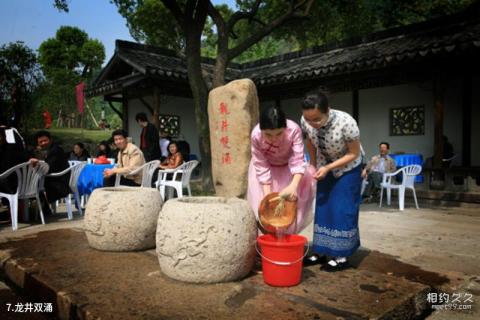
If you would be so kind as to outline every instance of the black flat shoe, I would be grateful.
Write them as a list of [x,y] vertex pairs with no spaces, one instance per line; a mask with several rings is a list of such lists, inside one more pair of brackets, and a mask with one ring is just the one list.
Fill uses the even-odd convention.
[[330,272],[334,272],[341,271],[347,269],[351,267],[348,261],[340,263],[339,263],[334,260],[333,260],[336,264],[337,265],[333,265],[329,263],[322,265],[321,270],[323,271]]
[[324,263],[326,262],[326,258],[325,256],[321,256],[316,254],[311,254],[313,255],[306,256],[303,260],[303,265],[306,266],[310,266]]

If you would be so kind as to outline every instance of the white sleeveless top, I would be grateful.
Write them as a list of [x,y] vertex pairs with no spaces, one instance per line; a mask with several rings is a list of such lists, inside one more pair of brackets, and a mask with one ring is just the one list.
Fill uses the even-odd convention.
[[[306,133],[316,148],[316,165],[318,169],[343,157],[348,152],[347,143],[360,139],[360,132],[356,121],[348,113],[334,109],[329,109],[329,118],[325,126],[317,129],[308,124],[302,116],[301,121],[302,130]],[[335,177],[340,177],[343,173],[351,170],[360,164],[364,154],[362,146],[360,155],[353,161],[340,168],[333,169],[332,172]]]

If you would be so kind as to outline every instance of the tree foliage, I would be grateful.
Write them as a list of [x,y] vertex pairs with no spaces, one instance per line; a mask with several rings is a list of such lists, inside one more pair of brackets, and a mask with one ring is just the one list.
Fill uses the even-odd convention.
[[[155,0],[125,1],[121,0],[112,0],[117,7],[119,12],[126,20],[131,36],[137,41],[152,45],[159,46],[181,52],[185,49],[185,45],[184,36],[181,29],[176,21],[172,18],[171,14],[166,8],[161,1]],[[161,20],[161,26],[158,24]]]
[[[132,36],[139,41],[173,49],[184,55],[188,72],[188,78],[193,98],[203,172],[203,188],[212,189],[211,169],[210,140],[207,109],[209,89],[224,84],[226,69],[230,62],[263,58],[293,49],[322,44],[336,40],[418,20],[421,13],[431,16],[437,12],[469,3],[474,0],[406,0],[401,2],[392,0],[360,0],[356,1],[344,0],[236,0],[236,8],[230,8],[224,5],[214,6],[210,0],[112,0],[118,8],[121,15],[125,17]],[[202,53],[214,57],[213,78],[211,82],[204,77],[201,62]],[[55,0],[60,10],[67,0]]]
[[39,52],[39,60],[43,70],[47,78],[50,76],[51,72],[55,72],[60,69],[67,71],[80,76],[84,78],[90,75],[95,68],[100,68],[105,58],[105,50],[103,45],[100,41],[93,39],[89,39],[87,34],[83,31],[76,27],[67,26],[63,26],[58,29],[54,38],[49,38],[40,45]]
[[366,35],[374,32],[424,21],[441,16],[457,12],[472,4],[476,0],[406,0],[402,1],[390,0],[359,0],[355,1],[341,0],[323,0],[313,7],[309,18],[298,22],[293,26],[284,26],[277,29],[273,34],[274,39],[291,40],[298,49],[303,49],[307,47],[316,46],[338,41],[349,38]]
[[[358,0],[354,1],[344,0],[318,0],[313,3],[308,17],[300,19],[292,19],[281,26],[236,57],[236,63],[264,58],[312,46],[325,44],[390,28],[418,22],[459,11],[476,0],[407,0],[403,1],[389,0]],[[126,19],[132,37],[138,41],[175,50],[180,53],[185,54],[185,37],[180,26],[161,0],[113,0],[122,16]],[[248,36],[257,32],[267,23],[289,8],[290,1],[273,0],[260,2],[254,17],[238,21],[230,34],[229,48],[233,47],[245,40]],[[213,18],[208,16],[202,34],[202,55],[215,58],[217,53],[218,33]],[[257,5],[255,0],[236,0],[236,8],[230,8],[226,4],[214,6],[226,22],[236,12],[248,12]],[[175,1],[181,8],[185,8],[186,0]]]
[[100,68],[105,58],[105,50],[103,45],[99,40],[89,38],[87,33],[76,27],[68,26],[63,26],[58,29],[54,38],[50,38],[41,43],[39,50],[39,61],[46,80],[39,89],[41,93],[38,100],[38,106],[41,110],[47,109],[56,117],[61,110],[64,114],[76,113],[76,103],[75,86],[82,81],[89,81],[93,75],[94,71]]
[[33,50],[28,47],[22,42],[16,42],[0,46],[0,103],[2,106],[1,111],[4,115],[14,119],[13,124],[17,126],[21,120],[22,116],[31,108],[32,95],[42,78],[36,56]]

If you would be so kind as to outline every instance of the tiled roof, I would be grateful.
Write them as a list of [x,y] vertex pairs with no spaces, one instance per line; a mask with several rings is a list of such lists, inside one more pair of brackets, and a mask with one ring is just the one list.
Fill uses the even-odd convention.
[[[113,56],[107,65],[86,91],[87,96],[92,96],[99,95],[121,89],[123,82],[138,75],[150,75],[168,80],[173,80],[188,83],[188,75],[186,63],[184,58],[179,56],[173,51],[153,46],[120,40],[116,40],[116,48]],[[119,63],[123,63],[129,66],[133,69],[132,74],[124,77],[112,80],[108,79],[108,74],[110,70],[116,67]],[[209,78],[213,73],[214,60],[207,58],[203,58],[202,67]],[[240,77],[240,69],[227,68],[227,74],[226,79],[229,81]],[[232,64],[233,67],[239,68],[239,64]]]
[[316,48],[284,56],[276,61],[265,61],[262,66],[257,63],[250,66],[243,66],[242,71],[243,75],[254,80],[257,85],[288,82],[312,78],[316,78],[360,71],[378,69],[424,59],[428,59],[433,56],[447,55],[450,53],[471,50],[480,50],[480,19],[475,21],[461,22],[454,25],[447,25],[405,34],[394,34],[387,37],[373,40],[368,39],[352,45],[330,49]]
[[[348,73],[378,69],[425,60],[435,56],[447,56],[454,53],[469,51],[480,52],[480,13],[476,5],[473,10],[412,25],[375,33],[363,38],[353,39],[321,47],[312,48],[275,57],[242,64],[231,63],[226,72],[227,81],[240,78],[250,78],[259,86],[293,82],[308,79],[320,78]],[[88,91],[87,95],[97,95],[106,91],[104,87],[120,86],[122,80],[106,81],[106,75],[115,61],[121,61],[131,66],[136,74],[151,75],[169,80],[175,80],[187,83],[187,70],[184,58],[169,50],[130,42],[117,40],[115,54]],[[207,76],[212,74],[214,61],[205,57],[202,66]]]

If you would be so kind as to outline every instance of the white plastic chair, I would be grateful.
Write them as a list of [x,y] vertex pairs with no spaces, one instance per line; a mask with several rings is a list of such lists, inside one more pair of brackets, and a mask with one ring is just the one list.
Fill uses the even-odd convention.
[[[158,169],[161,162],[158,160],[153,160],[145,164],[133,171],[127,175],[123,175],[126,177],[130,176],[134,176],[141,172],[142,172],[142,179],[141,186],[150,188],[152,187],[152,183],[153,175],[156,169]],[[120,181],[121,175],[117,174],[116,176],[115,183],[115,187],[121,186]]]
[[[70,164],[69,160],[70,167],[60,172],[47,174],[46,177],[58,177],[66,174],[70,172],[69,186],[71,191],[65,198],[65,203],[66,203],[68,219],[71,220],[73,219],[73,215],[71,203],[71,199],[70,195],[73,194],[76,204],[77,204],[80,215],[84,215],[81,208],[81,203],[77,185],[78,179],[82,170],[86,166],[87,162],[75,161],[76,163]],[[56,212],[57,202],[54,208],[54,212]]]
[[[387,197],[387,204],[390,205],[391,203],[391,189],[398,189],[399,206],[399,210],[404,211],[404,206],[405,190],[410,189],[412,190],[415,202],[416,208],[419,209],[415,190],[414,185],[415,177],[422,171],[422,167],[418,165],[408,165],[392,173],[384,173],[381,185],[380,203],[380,207],[382,206],[383,194],[383,189],[386,189]],[[402,173],[402,184],[396,184],[392,183],[392,178],[400,173]]]
[[[87,195],[85,195],[79,196],[78,187],[76,183],[75,186],[75,192],[72,188],[71,182],[70,184],[70,188],[74,191],[75,201],[77,201],[77,205],[79,209],[79,214],[83,215],[81,208],[84,208],[86,204],[87,199]],[[79,163],[85,163],[85,164],[82,168],[79,173],[80,176],[80,174],[86,164],[90,164],[92,163],[87,162],[93,158],[87,158],[87,160],[85,161],[71,160],[68,161],[70,166],[71,167]],[[78,203],[77,196],[81,197],[80,198],[80,203]],[[77,178],[77,183],[78,181],[79,175]],[[57,204],[58,206],[58,202],[57,200]]]
[[[73,160],[68,160],[69,166],[71,167],[77,164],[82,162],[83,161]],[[59,203],[58,199],[55,204],[56,207],[54,208],[56,209],[57,206],[58,208]]]
[[[156,183],[157,188],[158,188],[163,199],[165,199],[165,187],[171,187],[169,191],[169,198],[173,198],[173,190],[175,189],[179,198],[183,196],[183,188],[186,188],[190,197],[191,195],[190,180],[192,172],[199,163],[197,160],[191,160],[181,165],[175,169],[169,170],[160,170],[159,173],[158,179]],[[182,178],[178,180],[177,178],[180,173]],[[167,179],[171,174],[171,179]]]
[[[7,170],[0,175],[0,179],[6,178],[16,172],[18,184],[16,194],[0,193],[0,198],[6,198],[9,202],[11,215],[12,227],[13,231],[18,229],[18,199],[25,199],[36,198],[37,202],[37,208],[39,211],[42,223],[45,224],[44,217],[39,196],[39,192],[43,192],[43,180],[49,168],[48,164],[43,161],[39,161],[35,167],[31,166],[29,162],[19,164]],[[28,206],[26,201],[25,206],[25,215],[27,215],[27,210]]]
[[68,160],[69,166],[71,167],[77,164],[82,162],[83,161],[73,160]]

